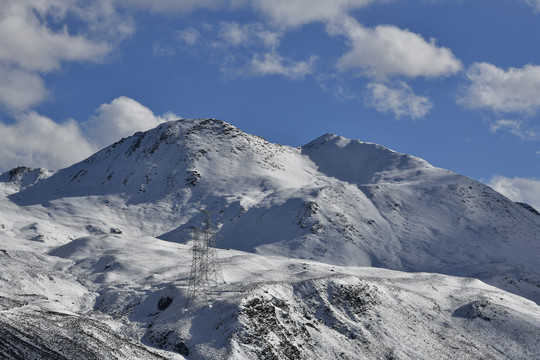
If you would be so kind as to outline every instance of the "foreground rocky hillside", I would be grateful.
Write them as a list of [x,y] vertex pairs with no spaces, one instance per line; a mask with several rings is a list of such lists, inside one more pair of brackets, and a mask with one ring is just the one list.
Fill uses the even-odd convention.
[[186,310],[185,303],[191,258],[188,246],[148,237],[134,238],[121,235],[91,235],[73,241],[46,253],[42,247],[14,238],[0,238],[2,248],[17,245],[19,250],[9,249],[1,252],[0,325],[3,340],[0,344],[0,356],[12,359],[76,359],[83,355],[89,359],[257,359],[261,358],[292,359],[334,358],[353,359],[391,358],[401,359],[445,359],[533,359],[539,356],[540,307],[533,302],[472,279],[425,273],[409,273],[366,267],[337,266],[311,261],[251,254],[233,250],[219,250],[225,282],[212,288],[207,302],[202,295]]

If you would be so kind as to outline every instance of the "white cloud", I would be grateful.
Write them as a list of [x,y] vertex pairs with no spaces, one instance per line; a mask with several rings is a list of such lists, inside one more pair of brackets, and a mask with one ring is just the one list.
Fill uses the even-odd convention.
[[[0,96],[0,104],[11,109],[22,110],[43,100],[47,92],[42,79],[43,74],[59,69],[64,62],[81,61],[100,62],[112,51],[114,42],[127,35],[133,30],[129,18],[119,18],[114,10],[107,1],[96,1],[84,6],[73,0],[51,0],[47,1],[37,0],[3,0],[0,9],[0,73],[0,88],[10,88],[14,83],[15,87],[8,95]],[[78,19],[80,32],[76,34],[70,32],[68,24],[72,19]],[[28,90],[28,96],[24,98],[24,92]],[[14,81],[15,73],[18,79]]]
[[10,2],[11,8],[2,10],[0,21],[0,61],[5,64],[12,64],[22,69],[34,71],[50,71],[60,68],[60,61],[89,60],[99,60],[110,51],[109,45],[103,42],[94,42],[81,36],[73,36],[68,33],[67,28],[54,32],[43,23],[30,8],[24,6],[25,2],[18,2],[16,6]]
[[219,36],[228,44],[235,46],[242,45],[247,45],[251,37],[249,24],[242,26],[235,22],[224,22],[221,24],[221,28],[219,32]]
[[83,127],[90,140],[100,147],[106,146],[124,137],[129,136],[138,131],[145,131],[157,126],[162,122],[179,119],[180,117],[171,113],[167,113],[162,116],[157,116],[148,108],[133,99],[123,96],[114,99],[111,103],[101,105],[96,111],[97,114],[84,124]]
[[[351,100],[358,99],[358,96],[352,93],[346,88],[339,84],[332,86],[331,90],[336,100],[341,101],[347,101]],[[322,84],[321,83],[321,87],[325,90],[327,90],[326,85]]]
[[519,178],[521,177],[510,178],[502,176],[495,176],[489,181],[488,185],[513,201],[526,203],[532,206],[536,209],[540,211],[540,179],[530,178]]
[[116,44],[122,41],[129,36],[135,31],[135,24],[133,19],[124,12],[119,11],[113,2],[109,0],[79,1],[69,0],[53,0],[65,4],[71,4],[67,11],[77,18],[81,20],[84,27],[81,31],[86,36],[92,39],[100,39],[105,40],[109,43]]
[[404,30],[390,25],[380,25],[372,29],[367,28],[360,24],[354,19],[348,16],[327,25],[327,32],[332,35],[344,35],[349,39],[351,50],[340,58],[337,63],[338,69],[342,71],[358,69],[364,75],[379,79],[384,79],[393,75],[400,75],[412,78],[421,76],[428,78],[446,76],[454,74],[461,70],[462,64],[452,53],[449,49],[437,46],[433,38],[428,43],[423,37],[408,30]]
[[271,1],[263,0],[251,0],[252,6],[268,17],[275,23],[284,26],[292,27],[302,25],[313,22],[325,22],[352,11],[366,6],[378,0],[334,0],[330,1],[326,0],[275,0]]
[[35,167],[42,167],[50,169],[57,169],[67,166],[92,154],[97,148],[87,141],[76,122],[72,120],[59,124],[48,118],[33,112],[18,117],[15,123],[7,125],[0,122],[0,165],[0,169],[7,170],[20,165]]
[[189,45],[193,45],[197,43],[200,39],[201,37],[201,33],[196,29],[192,27],[188,27],[188,28],[178,31],[177,34],[178,39],[185,43]]
[[282,75],[292,79],[302,78],[314,72],[315,62],[318,59],[314,56],[311,56],[308,61],[299,61],[297,62],[285,59],[275,52],[272,52],[261,55],[255,55],[248,66],[244,71],[249,74],[262,76],[267,75]]
[[539,133],[533,129],[529,128],[523,120],[500,119],[493,121],[490,125],[490,132],[494,133],[500,130],[504,130],[508,131],[512,134],[525,140],[532,140],[536,139],[540,137]]
[[127,8],[135,8],[157,12],[171,13],[169,12],[187,13],[199,10],[236,9],[250,7],[254,9],[275,24],[284,27],[291,27],[300,26],[308,23],[315,22],[327,21],[335,17],[366,6],[374,2],[388,2],[393,0],[275,0],[166,0],[113,0],[118,5]]
[[222,0],[147,0],[112,0],[119,6],[129,8],[136,8],[144,10],[149,10],[153,12],[162,12],[166,13],[175,12],[188,13],[197,10],[206,9],[213,10],[217,10],[221,8],[225,8],[234,7],[235,3],[243,3],[246,1]]
[[58,123],[33,111],[17,117],[15,122],[11,124],[0,123],[0,172],[22,165],[33,167],[43,167],[49,169],[57,169],[68,166],[89,156],[96,151],[136,132],[148,130],[165,121],[180,119],[170,112],[158,117],[151,110],[132,99],[122,96],[107,104],[101,105],[96,111],[96,115],[82,124],[70,119],[63,123]]
[[458,103],[472,109],[488,109],[497,113],[515,113],[534,114],[540,107],[540,66],[531,65],[527,65],[521,68],[511,68],[504,70],[488,63],[475,63],[467,70],[467,77],[470,83],[458,100]]
[[216,57],[224,74],[233,78],[239,76],[256,76],[279,75],[294,79],[302,78],[315,71],[316,56],[311,56],[306,60],[295,61],[282,56],[277,50],[283,36],[283,31],[271,28],[261,23],[253,23],[241,24],[234,22],[220,22],[218,26],[210,27],[205,24],[201,25],[202,31],[192,28],[187,28],[179,33],[183,43],[195,45],[207,50],[212,50],[209,54],[212,58]]
[[270,30],[263,25],[259,23],[245,24],[241,25],[235,22],[221,22],[218,34],[226,46],[260,46],[268,48],[275,49],[279,44],[283,35],[282,32]]
[[395,87],[391,88],[384,84],[380,83],[371,83],[366,86],[370,92],[365,101],[366,105],[374,107],[378,111],[382,113],[392,112],[395,118],[399,119],[405,116],[415,119],[424,117],[429,111],[433,105],[428,98],[416,95],[408,85],[403,82],[397,82]]
[[23,109],[40,102],[45,99],[47,92],[42,77],[32,72],[24,71],[19,69],[6,67],[0,61],[0,104],[4,104],[13,109]]
[[216,50],[226,51],[230,48],[256,48],[275,49],[279,44],[283,35],[282,31],[272,29],[261,23],[252,23],[240,24],[236,22],[220,21],[216,27],[209,24],[199,24],[199,29],[192,27],[186,28],[177,32],[177,39],[181,42],[187,45],[201,45]]

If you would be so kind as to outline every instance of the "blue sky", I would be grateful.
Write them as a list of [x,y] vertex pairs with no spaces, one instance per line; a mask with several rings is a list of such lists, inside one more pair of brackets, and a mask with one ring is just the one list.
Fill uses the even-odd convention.
[[540,0],[273,0],[99,0],[91,2],[71,0],[0,0],[0,172],[21,165],[53,169],[64,167],[125,136],[175,118],[216,117],[275,143],[300,146],[329,131],[350,138],[379,143],[395,150],[422,157],[432,164],[481,180],[517,201],[526,201],[540,208],[540,47],[537,40],[540,33]]

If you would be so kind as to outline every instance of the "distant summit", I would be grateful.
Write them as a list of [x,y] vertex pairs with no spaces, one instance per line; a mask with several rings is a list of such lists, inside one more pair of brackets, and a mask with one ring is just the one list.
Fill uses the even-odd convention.
[[[405,172],[410,176],[414,176],[410,171],[420,171],[432,168],[426,161],[409,155],[396,152],[378,144],[368,143],[357,140],[350,140],[334,134],[326,134],[302,147],[302,153],[307,155],[317,166],[319,171],[333,177],[359,185],[385,181],[399,180],[396,178],[402,178]],[[391,172],[397,172],[401,173],[394,177]]]

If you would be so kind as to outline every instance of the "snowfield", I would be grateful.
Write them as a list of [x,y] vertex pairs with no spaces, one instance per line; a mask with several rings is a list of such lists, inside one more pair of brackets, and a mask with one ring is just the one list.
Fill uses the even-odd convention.
[[[479,182],[430,165],[421,159],[372,144],[327,134],[298,149],[269,143],[216,119],[196,119],[168,122],[152,130],[123,139],[79,163],[57,172],[21,167],[0,175],[0,330],[0,358],[27,359],[135,359],[318,359],[509,359],[540,359],[540,216],[522,204],[516,204]],[[204,217],[200,210],[208,210],[219,231],[216,243],[225,281],[185,309],[191,263],[191,226],[201,226]]]

